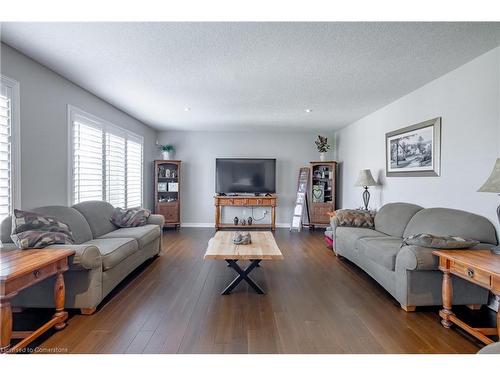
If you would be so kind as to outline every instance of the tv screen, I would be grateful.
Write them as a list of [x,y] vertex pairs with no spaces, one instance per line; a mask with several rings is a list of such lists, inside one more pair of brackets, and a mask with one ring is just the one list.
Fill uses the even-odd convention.
[[276,159],[249,159],[241,158],[237,159],[221,158],[216,158],[216,193],[223,193],[227,194],[234,193],[276,193],[275,182],[275,173]]

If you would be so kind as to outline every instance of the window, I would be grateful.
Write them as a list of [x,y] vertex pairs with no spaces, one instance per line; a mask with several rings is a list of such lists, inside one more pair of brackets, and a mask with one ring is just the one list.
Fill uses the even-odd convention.
[[92,200],[104,200],[117,207],[133,208],[142,206],[143,186],[143,138],[69,105],[69,119],[72,136],[71,140],[72,158],[70,174],[73,188],[70,200],[71,204]]
[[12,213],[13,208],[20,206],[20,196],[19,192],[20,182],[19,167],[20,163],[19,142],[19,83],[7,77],[1,76],[0,79],[0,221]]

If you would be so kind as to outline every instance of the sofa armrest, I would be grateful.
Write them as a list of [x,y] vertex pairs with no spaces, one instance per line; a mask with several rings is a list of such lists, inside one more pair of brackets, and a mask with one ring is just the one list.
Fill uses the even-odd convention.
[[51,245],[50,248],[55,248],[70,249],[75,250],[75,255],[69,258],[69,265],[71,269],[88,269],[86,270],[94,269],[102,267],[102,259],[101,254],[99,250],[95,245],[87,244],[83,243],[78,245]]
[[332,214],[330,214],[330,224],[332,232],[333,249],[334,247],[335,249],[336,239],[336,230],[339,225],[338,226],[338,221],[334,213]]
[[[403,246],[396,257],[396,269],[422,271],[439,270],[439,258],[431,253],[437,249],[411,245],[409,246]],[[466,250],[472,250],[489,249],[494,245],[481,243]]]
[[396,269],[409,270],[425,271],[434,270],[439,270],[438,258],[431,253],[436,249],[416,246],[410,245],[412,246],[403,246],[400,250],[396,258]]
[[147,224],[154,224],[160,226],[160,228],[163,228],[164,223],[164,219],[163,215],[156,214],[152,214],[148,217]]

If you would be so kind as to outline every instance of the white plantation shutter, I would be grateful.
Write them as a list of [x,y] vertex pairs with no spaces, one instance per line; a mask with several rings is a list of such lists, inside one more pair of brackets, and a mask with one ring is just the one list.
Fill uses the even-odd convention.
[[143,138],[138,136],[70,106],[70,117],[73,129],[73,139],[72,143],[73,155],[73,171],[72,175],[74,188],[71,200],[73,204],[83,201],[92,200],[104,200],[116,207],[132,208],[142,206],[143,184]]
[[142,139],[135,139],[130,136],[127,142],[127,208],[142,207],[142,194],[143,184],[142,167],[143,163],[142,156],[143,152]]
[[19,171],[19,160],[16,160],[16,151],[18,151],[18,141],[17,137],[19,129],[13,129],[19,125],[19,119],[14,117],[19,113],[14,109],[19,96],[19,87],[17,82],[3,76],[0,79],[0,221],[12,213],[15,203],[19,204],[19,198],[16,194],[15,184],[19,182],[14,180],[19,176],[14,172]]
[[77,203],[90,200],[103,200],[103,136],[102,129],[99,125],[84,118],[76,117],[73,126],[73,203]]
[[114,206],[117,207],[125,207],[125,192],[126,188],[125,183],[125,169],[126,141],[124,137],[110,133],[106,133],[106,200]]
[[8,88],[4,85],[2,85],[0,95],[0,220],[2,220],[9,215],[12,209],[12,197],[11,174],[11,100]]

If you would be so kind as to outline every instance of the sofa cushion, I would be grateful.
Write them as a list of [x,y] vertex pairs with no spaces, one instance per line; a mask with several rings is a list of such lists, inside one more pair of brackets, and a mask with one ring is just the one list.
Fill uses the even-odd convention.
[[455,236],[436,236],[431,234],[423,233],[414,235],[404,238],[403,243],[406,245],[413,245],[423,247],[433,248],[438,249],[464,249],[468,248],[473,247],[479,244],[479,241],[467,239]]
[[136,240],[132,238],[99,238],[87,242],[86,245],[92,245],[96,246],[101,254],[103,270],[106,270],[114,267],[130,255],[138,250],[138,244]]
[[336,242],[335,247],[339,249],[355,250],[355,245],[357,240],[361,238],[368,237],[386,237],[385,235],[372,229],[363,228],[347,227],[337,227],[335,234]]
[[[80,244],[92,239],[92,233],[89,225],[84,216],[78,211],[71,207],[57,206],[47,206],[31,209],[29,211],[46,216],[50,216],[55,218],[59,221],[68,225],[72,233],[75,244]],[[1,226],[1,235],[0,239],[2,243],[11,243],[12,241],[10,237],[12,230],[12,217],[10,216],[2,221]]]
[[110,221],[114,208],[111,204],[103,201],[85,201],[72,206],[84,216],[88,223],[92,232],[93,238],[98,238],[105,234],[115,230],[117,227]]
[[403,237],[403,233],[408,223],[413,216],[423,208],[417,205],[406,203],[390,203],[381,207],[374,220],[375,222],[375,230],[386,234],[390,236],[399,237]]
[[141,248],[161,236],[161,231],[159,226],[152,224],[142,226],[138,227],[126,228],[122,228],[115,230],[100,237],[101,238],[133,238],[137,240]]
[[53,244],[74,244],[73,236],[68,225],[51,216],[43,215],[39,213],[14,209],[12,234],[11,237],[14,243],[21,249],[36,248],[43,248]]
[[141,208],[125,209],[119,207],[115,208],[111,217],[112,223],[118,227],[123,228],[136,227],[146,225],[149,217],[151,214],[149,210]]
[[338,226],[345,226],[354,227],[367,228],[374,229],[374,215],[369,211],[362,210],[344,209],[340,209],[335,211],[334,217],[336,220]]
[[402,245],[402,239],[398,237],[393,237],[383,236],[385,237],[371,238],[362,238],[357,241],[356,244],[357,249],[360,255],[392,271],[395,269],[396,257]]
[[476,240],[485,243],[497,245],[497,239],[494,225],[485,217],[468,212],[454,209],[444,208],[428,208],[421,211],[414,215],[408,224],[404,232],[404,237],[408,237],[416,234],[427,233],[439,236],[456,236]]

